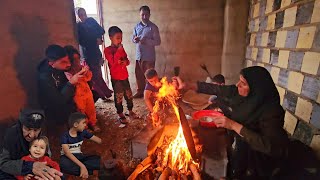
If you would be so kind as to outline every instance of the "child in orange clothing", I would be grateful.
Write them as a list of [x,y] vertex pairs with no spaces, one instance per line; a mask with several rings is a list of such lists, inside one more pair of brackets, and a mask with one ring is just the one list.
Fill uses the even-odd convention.
[[[60,167],[58,163],[52,160],[48,156],[44,155],[48,152],[49,143],[48,142],[48,138],[44,136],[40,136],[32,141],[30,144],[30,146],[29,150],[30,154],[21,158],[22,160],[32,162],[45,162],[46,164],[47,165],[59,171],[60,171]],[[33,174],[29,174],[26,176],[19,176],[15,177],[19,180],[23,180],[25,179],[32,180],[36,180],[36,179]],[[56,175],[55,180],[59,180],[61,179],[58,175],[57,177]]]
[[128,78],[128,74],[127,67],[130,63],[127,57],[127,55],[122,45],[122,32],[120,28],[116,26],[111,26],[108,31],[110,40],[112,44],[104,49],[105,58],[107,59],[110,72],[111,76],[111,80],[114,92],[114,97],[115,107],[116,107],[120,122],[124,124],[128,122],[127,121],[123,112],[123,107],[122,103],[123,97],[127,100],[127,107],[129,111],[129,115],[133,118],[140,118],[132,111],[133,107],[133,99],[129,81]]
[[88,81],[90,81],[92,77],[92,72],[90,71],[88,66],[82,66],[80,62],[80,55],[79,53],[74,47],[70,46],[66,46],[65,49],[68,55],[72,65],[69,71],[65,72],[66,75],[69,80],[74,74],[75,74],[80,71],[82,71],[83,77],[83,81],[81,81],[77,84],[76,85],[74,99],[75,105],[76,103],[77,110],[87,115],[88,119],[87,123],[89,128],[93,130],[95,132],[99,132],[100,128],[96,125],[97,120],[96,117],[96,111],[92,92],[88,83]]

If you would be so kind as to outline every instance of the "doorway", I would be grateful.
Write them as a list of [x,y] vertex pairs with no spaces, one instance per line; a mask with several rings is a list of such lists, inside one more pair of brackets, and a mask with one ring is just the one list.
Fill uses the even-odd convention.
[[[75,10],[77,10],[77,8],[81,7],[85,9],[88,17],[91,17],[95,19],[100,25],[100,26],[104,28],[103,23],[102,11],[101,0],[73,0],[74,4]],[[109,81],[110,77],[109,76],[108,69],[106,61],[104,61],[104,63],[102,67],[102,70],[103,78],[107,84],[110,89],[111,87],[111,81]],[[100,50],[102,54],[102,58],[104,59],[104,54],[103,50],[105,47],[105,40],[101,46],[100,45]],[[79,48],[80,52],[82,58],[83,57],[83,53],[81,50],[80,46],[79,44]],[[76,14],[75,13],[76,19],[77,23],[79,20]]]

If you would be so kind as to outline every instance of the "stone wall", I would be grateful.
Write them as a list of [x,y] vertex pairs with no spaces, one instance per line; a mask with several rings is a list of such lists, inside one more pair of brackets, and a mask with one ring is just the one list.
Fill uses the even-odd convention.
[[282,105],[286,110],[284,127],[292,137],[300,140],[318,151],[320,156],[320,96],[319,92],[320,86],[320,71],[319,67],[320,59],[320,0],[253,0],[251,3],[248,28],[248,43],[246,53],[246,67],[256,65],[265,67],[271,74],[280,94]]
[[0,125],[10,118],[16,118],[21,108],[26,107],[38,107],[37,95],[36,74],[37,64],[41,61],[44,56],[44,51],[48,44],[56,43],[62,45],[72,44],[76,45],[74,27],[75,18],[74,20],[73,0],[30,0],[26,1],[10,0],[1,0],[0,11],[0,32],[1,36],[0,53],[0,79],[1,83],[0,90],[1,97],[0,106]]
[[[139,8],[143,5],[148,5],[151,10],[151,21],[155,23],[159,28],[162,42],[160,46],[156,47],[157,60],[156,67],[160,76],[173,76],[173,66],[181,66],[181,75],[187,80],[205,80],[206,74],[200,67],[202,63],[206,64],[210,72],[214,74],[221,72],[221,59],[223,43],[224,9],[224,0],[204,0],[200,1],[194,0],[182,0],[172,1],[168,0],[156,1],[136,0],[132,1],[120,0],[116,1],[102,0],[103,11],[104,27],[106,31],[111,26],[115,25],[121,28],[123,32],[123,43],[129,57],[132,62],[129,68],[130,81],[134,90],[135,80],[134,70],[135,62],[135,46],[131,41],[132,34],[134,26],[139,22]],[[109,45],[110,43],[108,36],[106,36],[106,44]]]

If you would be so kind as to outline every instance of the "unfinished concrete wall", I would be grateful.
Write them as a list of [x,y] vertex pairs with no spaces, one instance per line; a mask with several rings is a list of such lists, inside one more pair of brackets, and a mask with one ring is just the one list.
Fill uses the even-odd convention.
[[224,37],[223,46],[222,59],[221,70],[223,75],[225,76],[226,84],[235,84],[239,79],[239,72],[243,67],[245,58],[246,40],[247,23],[249,8],[249,1],[245,0],[240,1],[238,0],[226,0],[224,20]]
[[48,44],[56,43],[61,45],[72,44],[76,44],[74,30],[73,0],[30,0],[26,1],[10,0],[2,0],[0,7],[0,32],[1,36],[0,53],[0,79],[1,83],[0,88],[0,124],[4,122],[6,118],[17,117],[19,110],[24,107],[38,107],[37,95],[36,72],[37,64],[41,61],[44,56],[44,51]]
[[[205,80],[206,74],[199,66],[201,63],[205,63],[212,74],[220,73],[221,69],[221,60],[223,39],[224,9],[224,0],[204,0],[200,1],[194,0],[181,0],[173,1],[167,0],[157,1],[135,0],[131,1],[121,0],[115,1],[103,0],[103,12],[104,26],[106,30],[111,26],[115,25],[119,27],[123,30],[123,41],[124,47],[133,63],[129,66],[130,72],[130,82],[133,87],[135,84],[134,72],[135,60],[135,46],[131,41],[132,34],[134,26],[139,22],[139,8],[143,5],[148,5],[151,9],[151,20],[159,27],[162,44],[156,48],[157,59],[156,68],[161,76],[173,76],[173,66],[181,66],[181,75],[188,80]],[[109,45],[110,43],[108,36],[106,36],[106,44]]]
[[246,56],[246,66],[258,65],[267,68],[271,74],[280,94],[282,104],[286,111],[284,127],[290,135],[315,149],[320,154],[320,95],[319,91],[320,87],[320,71],[319,67],[320,59],[320,0],[256,0],[252,2],[250,10],[248,39],[250,37],[250,42],[247,47]]

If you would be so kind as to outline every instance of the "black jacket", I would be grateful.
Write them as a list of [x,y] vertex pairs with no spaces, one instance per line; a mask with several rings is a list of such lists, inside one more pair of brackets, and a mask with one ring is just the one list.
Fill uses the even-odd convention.
[[0,179],[15,179],[13,175],[24,175],[31,174],[32,170],[33,162],[28,162],[21,160],[22,157],[28,155],[29,153],[29,144],[24,138],[22,134],[22,128],[20,122],[18,122],[18,123],[8,129],[5,135],[3,144],[3,148],[0,152]]
[[99,65],[102,56],[101,52],[97,43],[97,38],[101,38],[102,40],[102,37],[105,32],[103,28],[97,23],[95,19],[91,18],[87,18],[84,22],[80,22],[77,24],[78,32],[78,39],[82,49],[84,56],[85,59],[89,66],[92,65]]
[[69,83],[63,71],[56,70],[49,66],[47,58],[39,64],[38,69],[38,86],[39,100],[42,107],[45,111],[46,117],[49,123],[55,123],[62,124],[66,123],[68,118],[71,113],[76,111],[75,102],[74,104],[73,98],[75,91],[75,87]]

